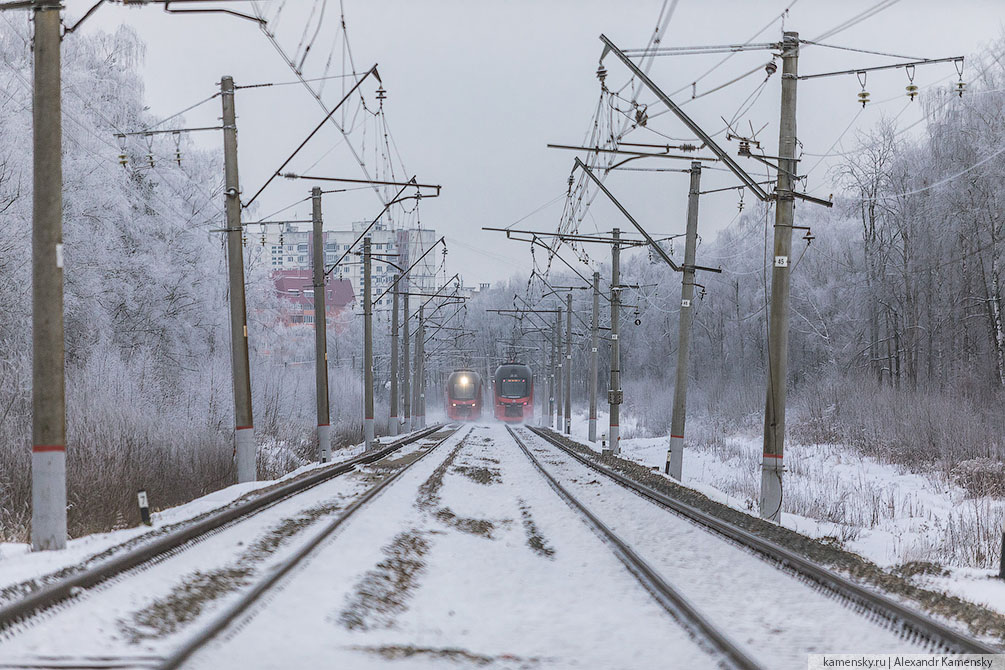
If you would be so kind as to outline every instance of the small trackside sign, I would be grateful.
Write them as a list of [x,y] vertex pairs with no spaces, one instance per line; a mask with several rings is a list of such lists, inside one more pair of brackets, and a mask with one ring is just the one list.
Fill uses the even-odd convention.
[[778,268],[787,268],[789,264],[789,260],[788,256],[775,256],[774,266]]

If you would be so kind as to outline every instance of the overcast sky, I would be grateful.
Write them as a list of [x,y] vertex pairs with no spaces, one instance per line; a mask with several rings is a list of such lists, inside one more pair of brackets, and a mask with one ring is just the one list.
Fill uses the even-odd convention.
[[[603,32],[622,48],[645,46],[664,0],[600,1],[343,0],[355,68],[360,72],[377,62],[387,92],[386,117],[406,169],[421,181],[443,185],[442,197],[421,202],[421,225],[434,228],[448,238],[450,272],[461,271],[466,282],[497,281],[530,269],[528,245],[506,241],[501,234],[481,231],[482,226],[505,227],[564,193],[574,154],[546,148],[547,142],[579,144],[588,128],[599,93],[596,71]],[[114,30],[122,23],[130,24],[149,45],[143,69],[150,111],[165,117],[216,92],[221,74],[233,75],[237,84],[291,81],[292,73],[254,22],[216,15],[170,16],[154,7],[130,8],[107,6],[88,23],[87,30]],[[1002,33],[1002,4],[995,0],[906,0],[828,39],[827,43],[929,58],[970,54],[989,45]],[[854,120],[835,152],[853,148],[856,129],[867,129],[885,114],[904,127],[920,119],[920,103],[908,104],[904,70],[872,74],[866,84],[874,102],[863,111],[855,98],[861,87],[854,76],[799,82],[798,135],[806,152],[824,154]],[[237,95],[241,182],[247,199],[322,118],[322,111],[300,86],[243,90]],[[662,46],[744,43],[790,4],[791,0],[679,0]],[[652,233],[683,232],[688,177],[672,173],[618,172],[609,177],[608,186]],[[797,0],[784,25],[809,40],[876,4],[876,0]],[[362,177],[361,170],[334,128],[325,127],[289,168],[320,175]],[[703,128],[717,131],[764,78],[757,74],[684,107]],[[335,229],[375,216],[382,206],[373,192],[359,191],[325,196],[325,227]],[[777,73],[740,123],[752,123],[768,154],[777,153],[779,80]],[[803,74],[891,63],[890,58],[807,46],[800,55],[799,70]],[[676,91],[723,56],[658,57],[650,74],[665,91]],[[706,237],[730,222],[738,209],[735,191],[702,198],[699,227]],[[281,45],[292,53],[313,8],[310,0],[287,0],[277,29]],[[306,196],[311,184],[282,179],[268,189],[250,218],[268,214]],[[698,86],[698,91],[729,81],[767,59],[767,52],[747,52],[734,57]],[[339,1],[329,0],[316,51],[304,70],[319,75],[327,58],[318,56],[338,32]],[[629,226],[611,205],[598,199],[583,223],[583,232]],[[800,169],[810,171],[809,190],[825,196],[833,190],[827,173],[832,161],[806,157]],[[952,64],[917,67],[916,85],[952,84],[958,78]],[[555,230],[562,207],[561,198],[516,227]],[[185,115],[187,126],[212,125],[220,113],[217,99]],[[653,120],[649,126],[675,138],[689,135],[669,113]],[[703,189],[736,184],[731,174],[706,170]],[[609,87],[626,82],[626,69],[608,56]],[[196,141],[207,150],[220,150],[218,133],[203,133]],[[68,0],[68,16],[76,19],[92,0]],[[341,96],[340,82],[327,82],[324,98],[331,105]],[[667,141],[642,129],[625,139],[638,142]],[[756,41],[778,41],[782,25],[777,22]],[[302,204],[282,214],[305,218],[310,209]],[[361,88],[371,101],[376,84],[368,80]],[[746,161],[746,169],[764,174],[756,162]],[[341,71],[339,50],[330,72]],[[250,9],[250,3],[227,3],[227,7]],[[260,3],[267,11],[282,0]],[[682,103],[691,96],[686,91],[675,98]],[[373,135],[365,138],[372,158]],[[654,102],[646,92],[639,101]]]

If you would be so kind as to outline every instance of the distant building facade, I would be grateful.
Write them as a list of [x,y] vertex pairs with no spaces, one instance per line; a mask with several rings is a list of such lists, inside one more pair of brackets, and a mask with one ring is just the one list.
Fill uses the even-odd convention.
[[[273,270],[272,277],[276,292],[281,299],[280,321],[286,325],[313,324],[315,320],[313,273],[310,269]],[[353,304],[355,297],[351,283],[346,279],[329,278],[325,287],[326,314],[330,322]]]
[[[378,222],[367,234],[371,241],[371,250],[374,255],[371,284],[374,300],[390,286],[397,271],[393,266],[376,260],[379,254],[393,254],[384,258],[400,267],[407,268],[438,240],[434,230],[425,228],[391,229]],[[313,230],[286,223],[281,229],[268,232],[265,236],[269,264],[272,272],[308,271],[312,269],[313,247]],[[351,230],[323,231],[324,256],[326,267],[330,267],[346,254],[339,267],[332,271],[330,278],[345,280],[357,296],[363,296],[362,256],[354,254],[362,250],[362,241],[353,249],[349,249],[371,222],[354,222]],[[429,253],[410,273],[412,291],[431,293],[444,278],[438,270],[441,266],[442,252],[439,248]],[[391,306],[391,297],[390,293],[375,304],[378,309]]]

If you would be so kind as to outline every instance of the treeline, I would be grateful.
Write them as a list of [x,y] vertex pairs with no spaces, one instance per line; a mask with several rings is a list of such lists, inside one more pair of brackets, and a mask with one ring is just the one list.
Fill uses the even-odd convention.
[[[981,77],[961,99],[952,90],[936,90],[924,99],[925,122],[919,129],[899,128],[888,120],[861,134],[833,176],[845,187],[832,210],[797,201],[796,224],[812,228],[812,242],[794,234],[789,368],[790,434],[798,440],[850,442],[867,451],[909,463],[938,462],[950,469],[964,459],[1003,459],[1002,387],[1005,383],[1005,330],[1002,291],[1005,173],[1005,69],[991,59],[975,67]],[[702,274],[692,340],[692,411],[731,419],[750,428],[759,427],[763,410],[767,299],[774,211],[759,207],[744,212],[735,224],[698,248],[699,264],[723,267],[722,275]],[[644,258],[627,265],[631,283],[658,285],[638,292],[643,324],[626,332],[627,367],[651,386],[672,383],[677,329],[678,280]]]
[[[139,69],[144,47],[133,31],[123,28],[111,35],[76,35],[63,43],[65,309],[67,402],[68,523],[71,536],[137,523],[135,490],[145,487],[155,508],[177,504],[234,482],[233,415],[225,255],[222,236],[209,231],[222,223],[222,152],[201,152],[181,137],[181,165],[175,162],[175,143],[169,134],[149,145],[139,137],[125,146],[126,166],[120,166],[116,133],[148,127],[158,121],[145,110]],[[30,523],[32,123],[30,42],[27,27],[0,32],[0,51],[4,60],[0,131],[0,541],[25,540]],[[253,388],[261,476],[277,476],[314,458],[314,386],[312,333],[283,332],[276,322],[276,298],[256,245],[250,245],[246,257]],[[332,398],[336,440],[344,443],[358,434],[359,383],[354,375],[333,373]],[[350,327],[342,339],[358,337]]]

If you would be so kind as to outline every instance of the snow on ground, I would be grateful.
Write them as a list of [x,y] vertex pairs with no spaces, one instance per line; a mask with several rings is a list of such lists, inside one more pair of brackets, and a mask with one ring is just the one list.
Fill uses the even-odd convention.
[[[900,637],[898,633],[877,624],[836,599],[731,542],[647,500],[628,489],[586,467],[536,436],[528,436],[527,444],[550,473],[644,559],[721,630],[728,634],[765,668],[805,669],[807,654],[853,649],[859,653],[922,653],[924,648]],[[763,617],[766,602],[775,616]]]
[[[0,543],[0,588],[52,573],[82,563],[92,556],[145,534],[151,530],[143,525],[131,528],[94,534],[70,540],[63,551],[32,552],[29,543]],[[236,484],[211,493],[184,504],[153,513],[152,518],[154,528],[182,522],[223,507],[248,493],[300,475],[324,464],[312,463],[299,468],[279,479]],[[334,461],[345,461],[363,452],[363,443],[334,451],[333,456]]]
[[[715,661],[699,648],[623,567],[612,553],[549,488],[500,425],[476,427],[456,456],[442,447],[403,475],[287,579],[281,588],[244,628],[192,657],[193,668],[297,667],[385,668],[393,658],[395,667],[591,668],[712,667]],[[438,469],[443,483],[435,484]]]
[[[988,561],[986,547],[1000,541],[1002,527],[994,520],[1005,514],[1005,501],[968,497],[966,491],[934,474],[912,473],[899,466],[880,462],[844,445],[794,445],[786,450],[785,506],[781,525],[811,537],[836,539],[843,547],[891,569],[917,560],[941,564],[951,575],[939,577],[917,575],[917,582],[985,605],[1005,613],[1005,581],[996,579],[997,570],[968,567]],[[706,428],[694,420],[688,427],[683,469],[683,484],[722,504],[756,515],[760,484],[761,436],[740,434],[699,440],[695,437]],[[622,456],[663,472],[669,440],[664,436],[621,439]],[[598,411],[598,443],[588,442],[588,417],[582,412],[573,414],[572,438],[599,451],[600,437],[608,432],[608,415]],[[644,434],[630,417],[621,417],[622,435]]]
[[[114,652],[125,657],[163,655],[177,644],[179,636],[190,635],[190,627],[204,622],[207,617],[233,601],[290,552],[308,542],[318,531],[319,522],[344,508],[373,485],[373,474],[365,467],[316,485],[212,534],[186,550],[174,554],[124,578],[111,581],[87,592],[80,604],[61,608],[4,640],[0,666],[30,665],[40,658],[57,657],[84,661]],[[400,458],[429,445],[429,441],[419,441],[401,449],[389,458]]]

